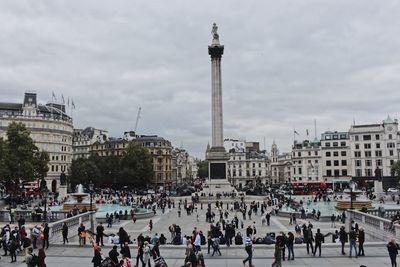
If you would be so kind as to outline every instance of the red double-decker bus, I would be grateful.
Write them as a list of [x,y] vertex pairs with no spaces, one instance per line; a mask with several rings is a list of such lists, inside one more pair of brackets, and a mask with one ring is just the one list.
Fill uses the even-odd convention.
[[325,191],[327,188],[327,186],[325,182],[292,182],[292,187],[293,195],[314,195],[321,191]]

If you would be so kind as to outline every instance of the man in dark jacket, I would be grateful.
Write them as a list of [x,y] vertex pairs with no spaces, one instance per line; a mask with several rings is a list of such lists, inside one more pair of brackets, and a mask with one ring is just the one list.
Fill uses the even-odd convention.
[[345,229],[343,225],[340,229],[339,234],[339,239],[341,243],[342,251],[342,255],[343,255],[347,254],[344,252],[344,248],[345,244],[348,240],[347,231],[346,233]]
[[130,260],[131,256],[131,255],[129,247],[127,242],[125,242],[123,247],[121,249],[120,253],[126,257],[128,257]]
[[324,237],[322,233],[321,234],[320,229],[317,229],[317,232],[315,236],[315,247],[313,255],[315,256],[316,255],[317,247],[319,250],[319,258],[321,255],[321,246],[324,241]]
[[303,229],[304,240],[307,246],[307,254],[309,254],[309,250],[311,247],[311,252],[312,254],[314,250],[313,246],[314,236],[313,238],[312,228],[310,227]]
[[49,228],[47,223],[45,223],[43,231],[44,239],[43,238],[43,243],[42,247],[48,249],[49,247]]
[[358,234],[359,247],[358,256],[365,256],[364,251],[363,245],[365,241],[365,233],[363,229],[364,228],[360,228]]
[[99,245],[104,246],[103,240],[104,232],[104,228],[101,222],[97,227],[96,230],[96,243]]
[[111,251],[110,249],[109,255],[110,259],[116,264],[117,267],[119,263],[119,262],[118,258],[119,254],[117,250],[117,246],[115,244],[112,249]]
[[65,244],[65,242],[69,243],[68,236],[68,227],[66,223],[65,221],[62,228],[63,244]]

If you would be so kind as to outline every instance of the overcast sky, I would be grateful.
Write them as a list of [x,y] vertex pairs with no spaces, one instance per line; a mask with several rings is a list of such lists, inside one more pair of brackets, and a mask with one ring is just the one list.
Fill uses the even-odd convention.
[[143,107],[138,129],[138,134],[156,134],[172,141],[174,146],[183,146],[192,154],[202,158],[211,133],[211,93],[210,62],[207,47],[211,42],[211,28],[213,21],[218,24],[221,43],[226,46],[222,61],[222,78],[224,109],[224,138],[245,138],[249,141],[259,141],[262,148],[265,135],[268,151],[274,138],[280,151],[290,151],[294,127],[300,134],[299,139],[306,138],[306,128],[314,138],[314,119],[316,119],[318,135],[325,130],[347,131],[355,119],[356,124],[380,122],[389,115],[398,118],[400,102],[400,1],[363,1],[337,0],[327,1],[242,1],[169,1],[80,1],[19,1],[0,1],[0,102],[22,102],[25,90],[35,90],[41,103],[51,100],[52,90],[61,100],[61,94],[74,100],[77,109],[73,111],[74,126],[78,128],[89,126],[107,129],[112,136],[121,137],[123,132],[134,128],[138,106]]

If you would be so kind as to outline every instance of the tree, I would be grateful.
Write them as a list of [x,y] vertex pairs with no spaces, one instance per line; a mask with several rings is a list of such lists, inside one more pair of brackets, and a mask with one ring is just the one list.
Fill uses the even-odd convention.
[[152,158],[147,149],[143,147],[138,143],[132,141],[128,146],[126,154],[123,157],[121,161],[121,168],[119,184],[130,185],[138,187],[142,187],[150,183],[153,174],[152,169]]
[[202,161],[199,161],[197,165],[198,165],[198,175],[201,179],[205,179],[208,178],[208,161],[204,161],[206,160]]
[[72,161],[70,169],[69,182],[72,188],[79,184],[88,185],[91,180],[97,187],[101,183],[101,173],[98,168],[94,161],[90,158],[79,158]]
[[391,167],[391,169],[392,175],[397,177],[398,183],[400,180],[400,160],[396,161]]
[[46,176],[48,169],[47,165],[49,161],[48,153],[39,151],[34,142],[30,136],[30,133],[22,123],[13,122],[9,124],[7,131],[7,139],[0,142],[1,157],[0,158],[0,181],[9,186],[13,185],[14,189],[21,182],[31,181],[36,178],[42,178]]

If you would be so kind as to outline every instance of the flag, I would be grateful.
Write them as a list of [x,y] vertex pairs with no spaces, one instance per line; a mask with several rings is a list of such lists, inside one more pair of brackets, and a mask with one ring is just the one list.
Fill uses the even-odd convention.
[[62,103],[65,104],[65,100],[63,94],[61,95]]
[[54,91],[52,91],[52,101],[57,101],[56,98]]
[[73,109],[75,109],[75,105],[73,100],[72,99],[71,105]]
[[309,136],[309,131],[310,130],[306,129],[306,135]]
[[68,96],[67,101],[67,105],[69,108],[70,102],[70,100]]
[[295,131],[294,129],[294,134],[300,135],[299,134],[296,130]]

